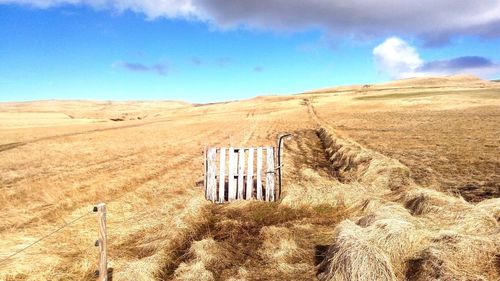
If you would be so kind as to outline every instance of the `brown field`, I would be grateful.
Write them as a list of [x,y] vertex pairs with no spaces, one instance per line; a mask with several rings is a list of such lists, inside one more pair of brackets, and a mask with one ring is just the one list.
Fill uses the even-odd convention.
[[[114,280],[478,280],[500,280],[500,83],[482,81],[467,75],[445,78],[419,78],[377,85],[364,85],[317,90],[297,95],[260,97],[240,101],[204,105],[165,101],[149,102],[47,101],[0,104],[0,280],[93,280],[97,264],[97,221],[91,210],[96,203],[106,202],[108,211],[109,266]],[[218,206],[205,200],[203,188],[203,150],[205,146],[274,145],[277,134],[291,132],[294,137],[285,144],[284,190],[280,202],[238,201]],[[11,258],[6,258],[69,222],[71,224]]]

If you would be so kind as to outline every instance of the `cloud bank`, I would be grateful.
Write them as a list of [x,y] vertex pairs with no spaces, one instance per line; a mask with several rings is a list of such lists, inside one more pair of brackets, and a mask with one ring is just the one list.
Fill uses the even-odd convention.
[[403,36],[416,36],[422,38],[430,46],[446,44],[450,37],[458,35],[477,35],[487,37],[500,37],[500,0],[483,0],[479,1],[459,0],[430,0],[408,1],[380,0],[314,0],[310,1],[296,0],[186,0],[0,0],[0,4],[18,4],[41,8],[46,8],[65,5],[86,5],[99,9],[108,9],[116,11],[131,11],[144,14],[149,20],[161,17],[204,21],[220,28],[244,27],[279,31],[299,31],[317,27],[332,36],[346,36],[366,38],[396,34]]
[[416,48],[412,46],[405,41],[397,37],[390,37],[373,49],[373,55],[375,63],[380,72],[387,73],[393,78],[397,79],[424,76],[439,76],[463,73],[473,74],[485,78],[489,78],[500,73],[500,63],[494,62],[487,58],[479,56],[466,56],[454,58],[446,60],[438,60],[426,62],[421,58]]

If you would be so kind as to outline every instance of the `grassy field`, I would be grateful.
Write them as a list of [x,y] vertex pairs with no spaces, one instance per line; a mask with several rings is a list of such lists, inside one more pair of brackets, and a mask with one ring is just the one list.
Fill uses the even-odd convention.
[[500,148],[499,144],[500,134],[497,123],[500,115],[500,108],[496,106],[483,106],[463,109],[454,109],[427,111],[381,112],[349,114],[332,114],[332,119],[338,131],[366,146],[398,160],[411,169],[413,180],[420,185],[451,193],[458,193],[468,201],[477,202],[487,198],[499,198],[500,194],[499,162],[495,155],[500,155]]
[[[108,211],[109,264],[115,280],[410,280],[498,280],[500,276],[500,84],[461,76],[438,79],[413,79],[378,85],[365,85],[324,89],[291,96],[269,96],[239,101],[204,105],[169,101],[147,102],[49,101],[0,104],[0,280],[93,280],[97,264],[97,249],[93,246],[98,233],[95,215],[89,212],[97,202],[106,202]],[[205,200],[203,186],[203,150],[205,146],[275,145],[277,134],[291,132],[294,137],[285,144],[283,199],[275,203],[250,201],[216,205]],[[79,220],[12,258],[2,260],[60,226],[82,216]]]

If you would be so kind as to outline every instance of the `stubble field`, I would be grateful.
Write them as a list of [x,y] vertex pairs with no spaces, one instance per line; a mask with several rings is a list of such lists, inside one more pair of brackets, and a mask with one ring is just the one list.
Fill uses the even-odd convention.
[[[106,202],[108,211],[109,266],[114,280],[335,280],[498,280],[500,276],[500,127],[500,84],[462,76],[439,79],[420,79],[384,84],[333,88],[288,96],[271,96],[218,104],[196,105],[177,102],[119,102],[51,101],[0,104],[0,280],[93,280],[97,264],[97,250],[94,245],[98,230],[95,215],[90,212],[96,203]],[[277,134],[291,132],[294,137],[285,144],[284,188],[281,200],[275,203],[250,201],[216,205],[205,200],[203,188],[203,150],[205,146],[275,145]],[[12,257],[8,257],[67,223],[71,224]]]

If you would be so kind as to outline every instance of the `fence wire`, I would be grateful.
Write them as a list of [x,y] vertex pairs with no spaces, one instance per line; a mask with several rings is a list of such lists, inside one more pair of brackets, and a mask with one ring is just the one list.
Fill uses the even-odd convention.
[[0,264],[2,264],[6,261],[11,259],[15,256],[25,251],[30,248],[49,237],[61,230],[71,225],[85,217],[93,212],[94,211],[90,211],[68,222],[54,230],[41,237],[34,242],[33,242],[19,250],[16,251],[12,254],[1,260],[0,259]]

